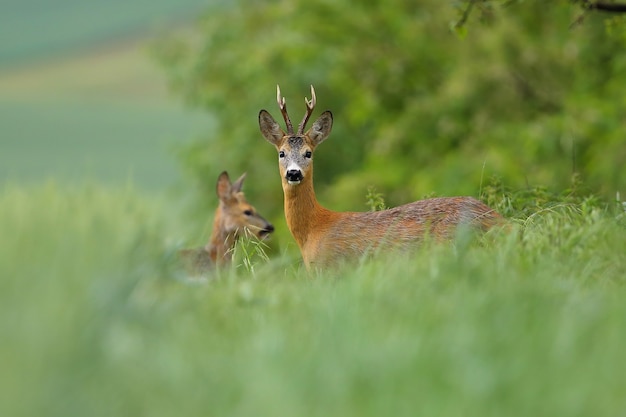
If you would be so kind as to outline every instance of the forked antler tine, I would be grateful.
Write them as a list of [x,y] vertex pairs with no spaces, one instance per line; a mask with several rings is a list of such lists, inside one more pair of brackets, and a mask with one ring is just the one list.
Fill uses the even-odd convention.
[[287,112],[286,103],[285,98],[281,96],[280,89],[279,85],[277,85],[277,99],[278,105],[285,121],[288,134],[293,135],[293,126]]
[[316,103],[316,97],[314,88],[311,84],[311,96],[312,96],[311,100],[308,100],[305,96],[305,103],[307,110],[302,121],[299,125],[298,130],[298,134],[302,134],[304,131],[305,126],[315,107]]

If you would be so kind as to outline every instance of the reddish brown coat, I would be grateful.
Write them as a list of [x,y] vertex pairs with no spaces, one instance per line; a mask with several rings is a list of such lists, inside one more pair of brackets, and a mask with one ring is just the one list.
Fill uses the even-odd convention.
[[436,241],[448,240],[454,237],[459,226],[464,225],[484,231],[500,222],[503,218],[494,210],[472,197],[435,198],[418,201],[378,212],[337,212],[321,207],[316,198],[313,185],[313,167],[312,154],[316,147],[329,136],[332,126],[332,114],[326,111],[316,120],[308,131],[304,133],[304,127],[315,105],[315,93],[311,86],[312,100],[306,100],[307,112],[297,131],[294,131],[286,109],[285,100],[277,93],[279,105],[287,126],[286,133],[266,110],[261,110],[258,118],[262,135],[279,151],[279,167],[284,195],[284,208],[287,224],[300,249],[306,267],[317,266],[323,267],[343,260],[358,259],[365,255],[382,250],[404,250],[412,248],[426,239],[432,239]]

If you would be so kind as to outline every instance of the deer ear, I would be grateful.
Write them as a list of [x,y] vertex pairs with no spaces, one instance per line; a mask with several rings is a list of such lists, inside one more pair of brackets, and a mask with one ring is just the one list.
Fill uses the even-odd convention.
[[259,114],[259,124],[261,132],[267,141],[278,147],[280,142],[285,135],[285,133],[280,126],[269,113],[265,110],[261,110]]
[[243,173],[231,186],[231,191],[232,193],[236,193],[241,192],[242,188],[243,182],[246,176],[246,173]]
[[312,141],[315,146],[316,146],[325,140],[331,132],[332,129],[333,119],[332,113],[329,111],[325,111],[316,120],[306,134]]
[[220,200],[224,201],[229,198],[232,189],[231,184],[228,173],[225,171],[220,174],[218,178],[216,189],[216,193]]

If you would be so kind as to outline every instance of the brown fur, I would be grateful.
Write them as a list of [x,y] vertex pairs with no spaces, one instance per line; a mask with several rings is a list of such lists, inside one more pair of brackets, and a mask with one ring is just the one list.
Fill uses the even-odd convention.
[[216,210],[212,233],[208,243],[204,247],[191,249],[184,249],[179,252],[182,261],[187,270],[193,273],[202,272],[213,268],[230,264],[232,260],[232,250],[237,239],[244,233],[248,233],[260,239],[264,239],[273,232],[274,227],[257,213],[256,209],[248,203],[241,189],[245,177],[245,173],[235,182],[231,183],[226,170],[219,176],[216,189],[220,204]]
[[[356,259],[383,249],[405,250],[414,247],[428,238],[438,241],[451,240],[460,224],[481,230],[486,230],[500,222],[503,218],[494,210],[472,197],[435,198],[418,201],[378,212],[337,212],[324,208],[318,202],[314,193],[312,153],[317,146],[328,137],[332,128],[332,114],[328,111],[323,113],[306,133],[289,131],[285,133],[267,111],[261,110],[258,118],[262,135],[279,150],[279,166],[284,194],[284,207],[287,224],[300,249],[304,261],[307,266],[327,266],[343,260]],[[278,92],[280,110],[287,121],[285,101]],[[314,93],[312,89],[313,100],[307,102],[307,119],[315,104]]]

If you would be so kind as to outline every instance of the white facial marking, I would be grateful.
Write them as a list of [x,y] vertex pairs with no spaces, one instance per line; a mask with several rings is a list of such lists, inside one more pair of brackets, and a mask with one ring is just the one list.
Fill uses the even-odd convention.
[[297,163],[291,162],[286,169],[286,172],[294,170],[301,171],[301,167],[296,164]]
[[[297,164],[295,162],[291,162],[288,166],[285,172],[287,173],[288,172],[293,170],[300,171],[301,171],[301,167]],[[291,185],[296,185],[300,184],[301,181],[295,181],[287,180],[288,184]]]

